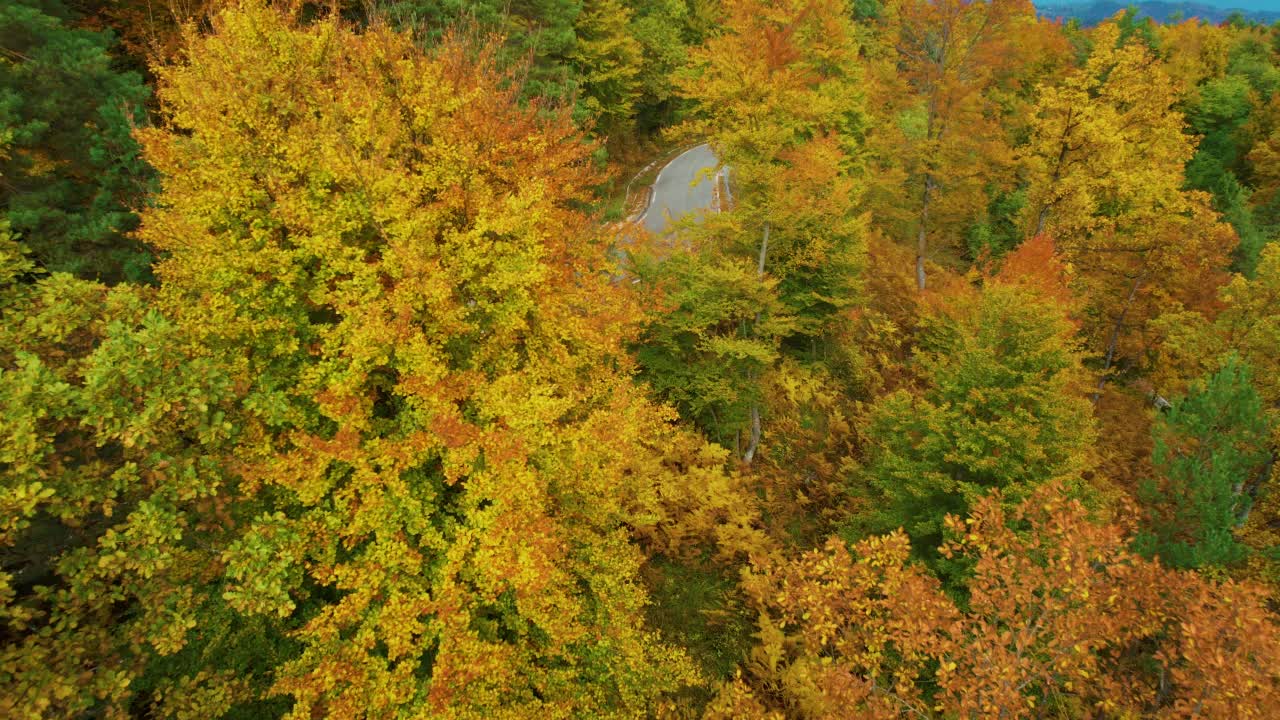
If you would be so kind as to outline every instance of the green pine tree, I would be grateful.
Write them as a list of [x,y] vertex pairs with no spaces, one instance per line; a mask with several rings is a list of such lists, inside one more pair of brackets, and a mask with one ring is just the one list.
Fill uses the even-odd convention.
[[1145,527],[1135,540],[1138,551],[1178,568],[1224,568],[1242,561],[1248,552],[1235,533],[1251,503],[1250,488],[1267,456],[1266,445],[1269,430],[1258,394],[1250,381],[1250,369],[1238,356],[1232,355],[1218,372],[1192,388],[1153,428],[1154,441],[1153,462],[1160,477],[1143,483],[1138,495],[1146,507]]
[[0,210],[42,267],[109,282],[149,278],[150,257],[141,244],[125,236],[138,225],[133,209],[142,205],[149,187],[150,173],[131,134],[134,126],[144,121],[143,104],[149,93],[137,73],[117,72],[108,51],[112,42],[109,35],[70,27],[56,12],[61,5],[33,0],[17,0],[0,5]]

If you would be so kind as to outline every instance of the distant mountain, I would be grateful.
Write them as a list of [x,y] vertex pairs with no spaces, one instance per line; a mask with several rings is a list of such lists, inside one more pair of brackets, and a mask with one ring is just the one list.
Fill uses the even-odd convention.
[[1099,0],[1091,3],[1036,3],[1039,14],[1044,17],[1078,18],[1084,25],[1092,25],[1108,18],[1132,5],[1138,9],[1139,16],[1148,17],[1160,22],[1167,22],[1179,12],[1183,18],[1195,17],[1214,23],[1222,22],[1235,12],[1239,12],[1247,19],[1267,24],[1280,21],[1280,10],[1236,10],[1192,2],[1167,2],[1159,0],[1129,3],[1110,0]]

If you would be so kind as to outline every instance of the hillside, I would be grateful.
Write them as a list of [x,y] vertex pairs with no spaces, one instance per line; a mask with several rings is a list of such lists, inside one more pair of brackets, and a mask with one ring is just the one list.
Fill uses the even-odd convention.
[[[1280,688],[1280,24],[1135,21],[1132,11],[1089,25],[1048,20],[1024,0],[0,0],[0,720],[1091,720],[1275,720]],[[1267,0],[1195,0],[1260,8]]]
[[1158,1],[1130,3],[1101,0],[1093,3],[1053,3],[1037,4],[1040,15],[1048,17],[1078,18],[1084,25],[1094,25],[1129,7],[1136,7],[1140,16],[1149,17],[1159,22],[1175,21],[1179,18],[1200,18],[1214,24],[1220,23],[1239,12],[1245,19],[1266,24],[1280,21],[1280,10],[1253,10],[1224,8],[1193,2],[1168,2]]

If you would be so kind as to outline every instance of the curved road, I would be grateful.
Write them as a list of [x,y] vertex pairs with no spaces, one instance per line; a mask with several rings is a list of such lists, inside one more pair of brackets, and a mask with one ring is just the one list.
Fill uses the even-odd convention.
[[707,144],[702,144],[679,155],[661,170],[652,188],[652,199],[646,211],[639,220],[647,230],[657,235],[665,234],[674,222],[691,213],[704,212],[712,206],[714,177],[710,176],[698,178],[698,173],[705,169],[715,169],[719,162]]

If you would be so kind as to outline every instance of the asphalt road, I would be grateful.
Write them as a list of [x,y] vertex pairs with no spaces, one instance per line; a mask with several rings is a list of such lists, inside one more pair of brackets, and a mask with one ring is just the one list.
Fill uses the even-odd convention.
[[708,145],[704,144],[695,147],[678,156],[661,170],[653,186],[651,202],[641,221],[645,228],[656,235],[665,234],[673,222],[690,213],[704,212],[713,205],[713,177],[702,177],[694,184],[695,177],[701,170],[709,168],[714,169],[718,162]]

